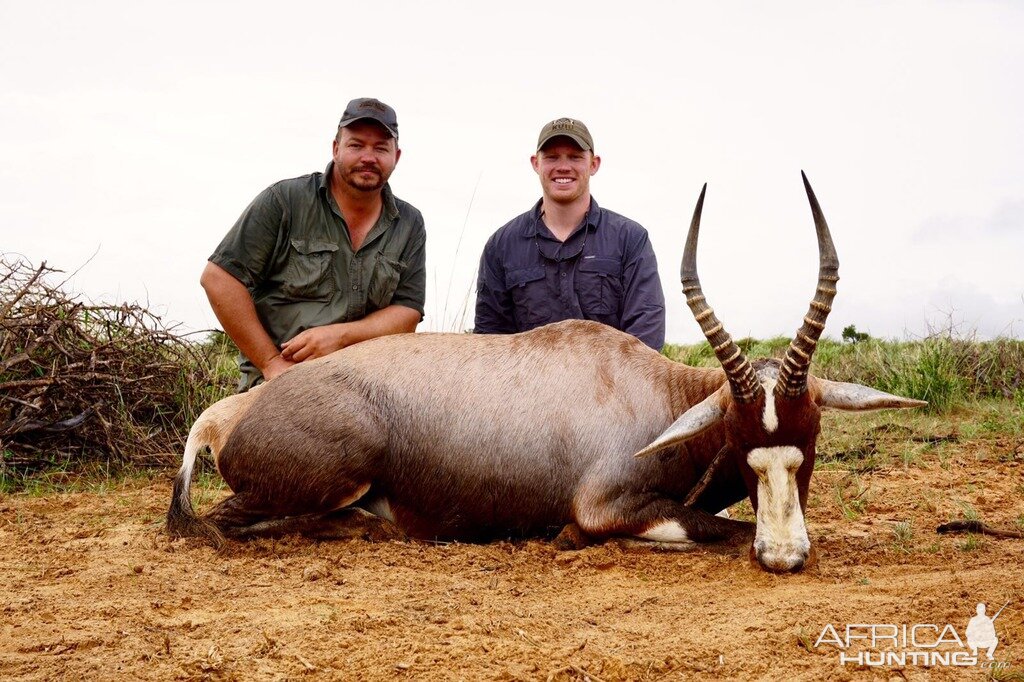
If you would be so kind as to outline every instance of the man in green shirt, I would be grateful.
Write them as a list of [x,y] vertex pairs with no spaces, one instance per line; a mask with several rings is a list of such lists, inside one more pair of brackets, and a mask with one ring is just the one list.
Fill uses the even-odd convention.
[[325,171],[275,183],[254,199],[210,257],[200,281],[223,328],[241,351],[239,391],[244,391],[263,380],[270,380],[302,361],[320,357],[351,344],[387,334],[413,332],[423,315],[425,294],[425,232],[423,218],[416,208],[394,196],[387,182],[400,157],[395,110],[376,99],[362,98],[350,101],[341,119],[333,147],[333,158]]

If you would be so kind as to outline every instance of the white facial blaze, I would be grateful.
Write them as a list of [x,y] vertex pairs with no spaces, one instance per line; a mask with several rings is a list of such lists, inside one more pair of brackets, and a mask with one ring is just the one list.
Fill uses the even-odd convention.
[[765,402],[764,411],[762,417],[763,425],[767,433],[774,433],[778,427],[778,417],[776,411],[775,396],[774,391],[776,383],[776,379],[765,379],[761,381],[765,392]]
[[767,568],[778,570],[789,570],[801,565],[806,560],[810,547],[799,498],[796,473],[803,461],[803,455],[798,448],[791,446],[779,446],[753,449],[747,456],[747,461],[758,477],[756,527],[754,547],[757,558]]

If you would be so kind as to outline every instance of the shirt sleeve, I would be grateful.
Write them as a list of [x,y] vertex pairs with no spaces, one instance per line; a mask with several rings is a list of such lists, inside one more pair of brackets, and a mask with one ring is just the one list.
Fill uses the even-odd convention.
[[286,217],[283,204],[271,187],[259,194],[244,211],[208,260],[221,267],[251,290],[258,286],[264,279],[273,258]]
[[513,300],[506,286],[504,269],[498,256],[494,236],[485,246],[481,259],[478,276],[474,328],[475,333],[503,334],[516,332]]
[[422,215],[418,215],[414,229],[414,233],[401,253],[401,260],[407,264],[400,277],[399,283],[391,300],[391,305],[399,305],[419,311],[422,321],[424,314],[426,273],[425,268],[425,246],[426,236],[425,227]]
[[665,303],[655,255],[646,230],[640,228],[636,235],[631,236],[626,250],[623,275],[624,292],[622,322],[623,330],[635,336],[652,348],[660,352],[664,344],[665,336]]

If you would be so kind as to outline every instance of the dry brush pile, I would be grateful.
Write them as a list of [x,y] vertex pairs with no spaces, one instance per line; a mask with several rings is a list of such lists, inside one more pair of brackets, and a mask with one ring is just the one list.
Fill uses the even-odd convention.
[[0,255],[0,469],[26,472],[55,467],[77,468],[91,462],[143,465],[164,464],[177,458],[192,420],[204,407],[230,390],[235,380],[229,370],[228,349],[223,341],[193,342],[164,325],[159,316],[136,304],[97,304],[64,292],[61,284],[50,284],[57,271],[43,264],[38,267]]

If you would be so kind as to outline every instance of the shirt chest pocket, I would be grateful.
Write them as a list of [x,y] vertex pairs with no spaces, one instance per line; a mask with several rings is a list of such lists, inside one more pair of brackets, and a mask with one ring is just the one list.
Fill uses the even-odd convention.
[[583,312],[591,320],[590,316],[617,315],[621,308],[623,291],[621,264],[617,258],[583,258],[579,263],[575,279],[576,292]]
[[281,287],[282,293],[291,298],[305,300],[328,300],[335,292],[335,283],[332,275],[335,253],[338,249],[338,245],[328,242],[303,239],[291,239],[287,265],[284,270]]
[[382,309],[390,304],[399,284],[401,276],[407,266],[405,262],[393,259],[382,253],[377,253],[373,262],[373,270],[367,290],[367,298],[369,303],[378,309]]
[[549,312],[551,304],[550,300],[551,296],[547,289],[545,278],[545,266],[532,267],[506,271],[506,286],[510,293],[513,302],[518,331],[525,331],[527,327],[546,323],[551,321]]

